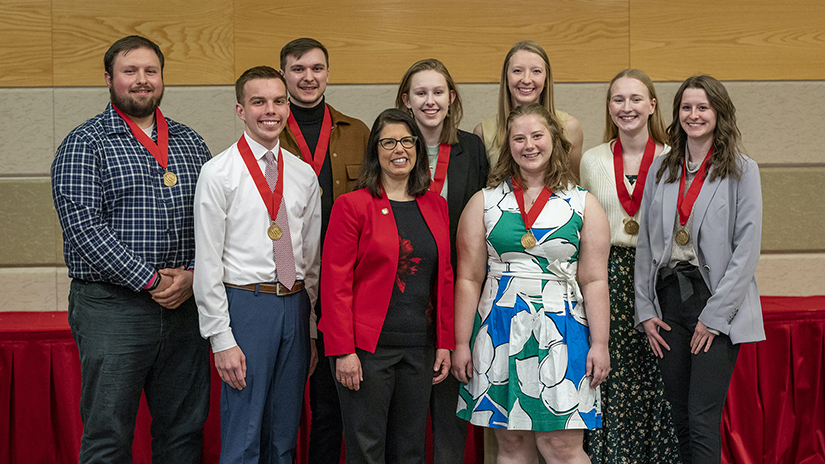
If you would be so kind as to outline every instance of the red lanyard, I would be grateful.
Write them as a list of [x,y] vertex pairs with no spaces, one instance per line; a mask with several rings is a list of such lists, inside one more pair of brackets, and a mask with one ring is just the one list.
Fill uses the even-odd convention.
[[273,221],[275,220],[283,197],[283,175],[284,168],[283,155],[280,146],[278,156],[278,176],[276,186],[274,191],[270,190],[268,183],[262,171],[243,134],[238,142],[237,147],[248,170],[251,175]]
[[684,193],[687,174],[687,153],[684,162],[683,171],[680,182],[679,195],[677,203],[677,208],[679,213],[680,225],[685,226],[704,182],[708,168],[708,162],[712,155],[713,148],[711,147],[704,159],[686,194]]
[[523,190],[520,184],[517,180],[512,180],[513,192],[514,192],[519,208],[519,209],[527,230],[530,230],[546,204],[553,191],[544,187],[535,202],[533,207],[531,207],[529,212],[525,213],[525,206]]
[[623,151],[620,138],[615,141],[613,152],[613,163],[618,197],[624,209],[630,217],[635,215],[639,208],[642,200],[647,174],[654,158],[655,148],[655,142],[649,136],[644,152],[632,195],[628,191],[624,181],[624,172],[622,155]]
[[157,127],[158,139],[157,144],[128,116],[123,113],[123,112],[113,105],[115,110],[126,123],[135,137],[155,158],[162,168],[166,169],[168,162],[168,125],[159,108],[155,109],[155,118]]
[[332,126],[331,115],[328,107],[325,103],[325,108],[323,120],[319,137],[313,156],[296,120],[291,112],[287,120],[288,125],[294,136],[302,156],[303,160],[312,166],[317,176],[319,175],[324,163],[330,140]]
[[429,190],[435,192],[433,193],[441,194],[446,177],[450,159],[451,146],[449,144],[441,143],[439,149],[436,168],[434,177]]

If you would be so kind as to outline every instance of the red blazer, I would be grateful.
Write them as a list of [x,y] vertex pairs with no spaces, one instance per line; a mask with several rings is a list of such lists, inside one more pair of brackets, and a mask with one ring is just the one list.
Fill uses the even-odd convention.
[[[393,290],[399,259],[399,243],[396,224],[388,197],[375,198],[364,188],[338,197],[333,206],[323,251],[320,294],[323,311],[318,329],[323,332],[326,356],[354,353],[356,347],[371,352],[375,351]],[[436,309],[435,316],[437,348],[454,349],[453,275],[450,259],[450,238],[447,202],[439,195],[429,192],[415,200],[435,240],[438,252],[438,273],[432,300]]]

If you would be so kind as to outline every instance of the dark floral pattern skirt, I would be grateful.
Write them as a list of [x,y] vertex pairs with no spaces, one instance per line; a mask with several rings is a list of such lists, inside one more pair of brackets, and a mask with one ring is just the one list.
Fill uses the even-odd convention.
[[612,246],[608,263],[609,292],[611,305],[611,314],[609,348],[611,371],[607,379],[601,386],[603,429],[585,432],[584,447],[594,463],[616,464],[623,463],[639,464],[644,463],[680,463],[678,443],[672,423],[670,406],[664,395],[661,375],[657,360],[650,347],[645,334],[636,330],[634,326],[634,280],[635,248]]

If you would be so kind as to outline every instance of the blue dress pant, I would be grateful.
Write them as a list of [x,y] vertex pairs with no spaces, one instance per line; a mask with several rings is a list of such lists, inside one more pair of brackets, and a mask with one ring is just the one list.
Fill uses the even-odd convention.
[[292,464],[294,460],[304,391],[307,380],[310,356],[309,324],[310,302],[305,290],[289,296],[282,296],[226,287],[232,331],[236,341],[246,358],[246,387],[239,391],[222,382],[221,397],[221,464]]
[[200,463],[204,423],[208,414],[210,386],[209,342],[200,337],[197,310],[193,297],[175,309],[167,309],[154,302],[148,292],[136,293],[122,286],[74,279],[71,284],[68,313],[70,326],[80,354],[81,372],[81,389],[80,412],[84,426],[79,463],[129,463],[132,459],[131,449],[137,412],[142,391],[144,391],[151,416],[152,452],[153,463]]
[[733,345],[727,335],[721,334],[715,337],[707,353],[703,347],[698,354],[691,354],[690,342],[700,315],[709,297],[710,293],[696,267],[686,263],[681,263],[673,270],[662,270],[657,281],[657,292],[664,320],[671,328],[670,332],[662,329],[659,333],[671,349],[663,349],[664,357],[659,360],[666,396],[670,402],[683,464],[719,464],[721,460],[721,416],[740,345]]

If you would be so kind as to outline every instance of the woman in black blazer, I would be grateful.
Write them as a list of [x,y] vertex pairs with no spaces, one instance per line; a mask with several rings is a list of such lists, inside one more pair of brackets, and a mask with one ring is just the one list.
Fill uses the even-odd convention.
[[[456,263],[455,242],[459,218],[466,204],[475,193],[485,187],[489,168],[483,142],[478,136],[458,129],[463,114],[461,99],[453,79],[444,64],[435,59],[426,59],[417,62],[410,67],[401,80],[396,99],[396,107],[411,113],[426,142],[432,181],[430,190],[439,194],[447,200],[450,220],[451,259],[454,270]],[[458,396],[459,382],[453,377],[449,377],[443,382],[434,386],[431,397],[430,412],[432,423],[434,464],[463,462],[468,423],[455,415]]]

